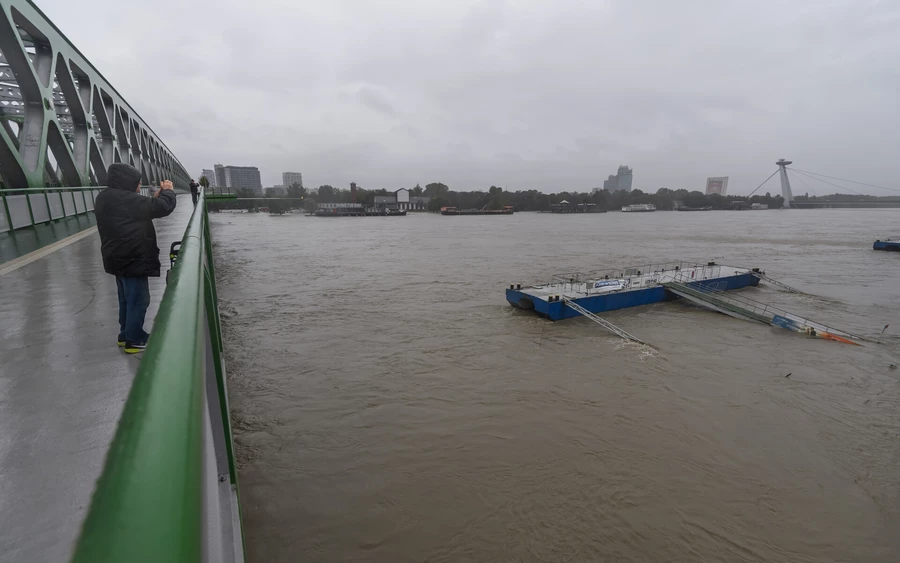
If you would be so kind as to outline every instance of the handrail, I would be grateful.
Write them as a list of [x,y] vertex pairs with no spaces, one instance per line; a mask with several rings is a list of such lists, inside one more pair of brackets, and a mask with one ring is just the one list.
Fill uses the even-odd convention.
[[567,297],[563,296],[562,303],[571,308],[583,316],[593,321],[621,338],[645,345],[648,345],[641,340],[603,318],[593,313]]
[[75,191],[98,190],[105,189],[106,186],[80,186],[76,187],[57,186],[53,187],[11,188],[9,187],[0,189],[0,193],[5,194],[9,192],[21,192],[42,193],[46,191]]
[[0,232],[13,231],[67,218],[92,213],[95,197],[105,188],[100,186],[78,186],[74,187],[4,188],[0,190]]
[[[203,454],[210,449],[210,423],[224,432],[227,449],[227,465],[212,478],[231,488],[236,500],[236,484],[222,365],[209,366],[221,362],[221,336],[214,290],[215,284],[206,219],[205,200],[202,193],[184,234],[178,257],[156,317],[152,335],[139,366],[100,477],[72,561],[94,563],[136,561],[197,562],[209,557],[207,524],[210,496],[209,465],[218,463]],[[230,560],[243,560],[242,542],[238,528],[232,547],[241,553]],[[210,372],[217,381],[210,384]],[[213,408],[216,401],[222,409]]]
[[[13,231],[48,223],[71,217],[90,214],[93,210],[96,197],[107,186],[83,186],[67,187],[56,186],[52,187],[20,188],[0,188],[0,232]],[[150,195],[149,186],[141,186],[141,195]],[[12,202],[22,201],[17,207],[13,207]],[[183,193],[183,190],[176,189],[176,193]]]
[[[0,189],[0,194],[7,194],[10,192],[19,192],[42,193],[46,191],[76,191],[103,190],[107,188],[107,186],[79,186],[75,187],[61,186],[53,186],[51,187],[12,188],[8,187]],[[146,189],[148,185],[141,185],[142,189]]]
[[819,322],[813,321],[789,312],[779,307],[752,299],[745,296],[727,292],[700,281],[693,282],[677,280],[673,277],[670,281],[661,283],[670,289],[676,288],[688,294],[724,308],[730,307],[739,309],[745,317],[755,316],[758,321],[769,324],[775,316],[779,316],[791,319],[825,332],[866,341],[872,341],[872,339],[834,328]]

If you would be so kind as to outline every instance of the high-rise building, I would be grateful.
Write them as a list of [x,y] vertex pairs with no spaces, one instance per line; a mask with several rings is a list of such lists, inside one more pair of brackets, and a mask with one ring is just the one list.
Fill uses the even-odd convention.
[[633,170],[624,165],[620,165],[617,171],[618,185],[618,189],[630,192],[632,188]]
[[216,187],[217,185],[216,176],[214,171],[207,169],[203,169],[200,177],[206,177],[209,182],[210,187]]
[[235,166],[227,165],[223,167],[224,171],[225,181],[224,187],[229,188],[243,188],[252,189],[257,193],[262,194],[262,187],[260,173],[258,167],[248,166]]
[[215,178],[215,185],[220,188],[224,188],[227,187],[225,177],[224,166],[220,164],[214,164]]
[[604,181],[603,188],[604,189],[611,192],[618,190],[618,181],[617,176],[613,175],[609,175],[608,179]]
[[302,173],[296,172],[283,172],[282,177],[283,180],[282,185],[286,188],[290,188],[294,183],[298,183],[301,186],[303,186]]
[[716,194],[726,196],[729,177],[708,177],[706,183],[706,189],[705,191],[706,195]]
[[624,165],[619,165],[616,175],[610,175],[607,180],[604,181],[603,188],[604,189],[610,192],[620,190],[631,191],[632,189],[633,170]]

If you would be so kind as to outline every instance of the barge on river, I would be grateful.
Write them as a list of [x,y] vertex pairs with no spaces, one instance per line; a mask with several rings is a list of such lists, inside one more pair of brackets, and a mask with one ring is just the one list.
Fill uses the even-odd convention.
[[568,301],[592,313],[597,313],[677,299],[677,295],[666,288],[663,283],[676,282],[709,290],[723,291],[759,285],[759,269],[750,269],[719,265],[712,261],[705,265],[685,262],[670,262],[663,264],[649,265],[591,273],[575,273],[554,275],[549,283],[530,287],[510,286],[506,291],[507,302],[520,309],[529,310],[554,321],[581,316],[576,309],[566,305]]
[[900,251],[900,237],[894,239],[876,240],[873,245],[873,249],[877,250],[894,251]]
[[379,216],[383,217],[388,216],[406,216],[406,210],[402,210],[391,208],[366,206],[356,203],[319,203],[314,215],[320,217],[348,217]]
[[514,206],[505,206],[500,209],[460,209],[456,207],[442,207],[440,211],[441,215],[450,215],[454,216],[461,215],[512,215],[514,212]]
[[632,213],[641,212],[655,212],[656,208],[654,204],[633,204],[624,206],[621,209],[622,212],[628,212]]

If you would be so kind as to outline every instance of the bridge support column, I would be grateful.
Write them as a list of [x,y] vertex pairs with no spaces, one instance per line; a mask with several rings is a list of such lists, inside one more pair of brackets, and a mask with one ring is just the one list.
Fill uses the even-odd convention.
[[783,208],[787,209],[791,208],[791,202],[793,201],[793,197],[788,176],[786,170],[786,166],[792,164],[792,161],[788,161],[784,159],[779,159],[776,163],[779,168],[782,191],[782,194],[784,199]]

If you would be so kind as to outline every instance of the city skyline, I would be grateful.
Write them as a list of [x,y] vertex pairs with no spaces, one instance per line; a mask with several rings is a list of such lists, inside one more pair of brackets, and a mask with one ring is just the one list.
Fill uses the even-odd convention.
[[625,165],[619,165],[619,166],[615,175],[609,175],[607,179],[603,182],[603,189],[611,192],[616,191],[623,191],[630,192],[633,187],[633,170]]
[[[289,188],[296,182],[303,186],[302,172],[285,172],[281,173],[282,183],[268,185],[261,180],[262,172],[257,166],[250,166],[224,165],[218,162],[212,169],[203,168],[197,179],[204,176],[210,181],[210,186],[219,187],[244,187],[259,190],[271,188]],[[246,184],[251,185],[237,185],[237,183]]]
[[[412,9],[398,1],[346,10],[330,2],[310,2],[301,9],[261,0],[250,13],[208,9],[205,5],[164,0],[154,5],[124,5],[106,0],[42,0],[41,7],[134,106],[190,171],[217,161],[256,163],[265,185],[279,184],[278,174],[302,162],[306,186],[346,185],[358,178],[374,189],[438,181],[462,190],[500,184],[517,190],[591,190],[623,161],[641,172],[632,189],[701,186],[709,175],[727,170],[730,193],[748,194],[771,173],[773,160],[785,156],[807,171],[900,189],[900,162],[892,155],[900,144],[900,131],[890,125],[900,118],[895,96],[900,80],[892,70],[900,57],[899,4],[839,0],[826,4],[805,0],[786,5],[770,0],[750,4],[706,3],[696,9],[660,0],[595,4],[565,0],[552,4],[462,0],[451,3],[427,3]],[[165,42],[147,42],[126,32],[131,21],[166,27],[174,16],[182,27],[206,30]],[[230,32],[249,26],[263,26],[271,32],[244,50],[228,49]],[[102,34],[95,33],[94,13],[104,13],[109,21]],[[105,47],[112,40],[132,54],[124,59]],[[867,185],[858,190],[876,195],[898,193]],[[245,107],[280,108],[248,117]],[[286,41],[292,32],[301,34],[304,41]],[[823,184],[810,184],[816,189],[838,191]],[[159,89],[160,81],[182,87]],[[293,67],[304,68],[302,73],[283,73]],[[759,30],[771,30],[763,42]]]

